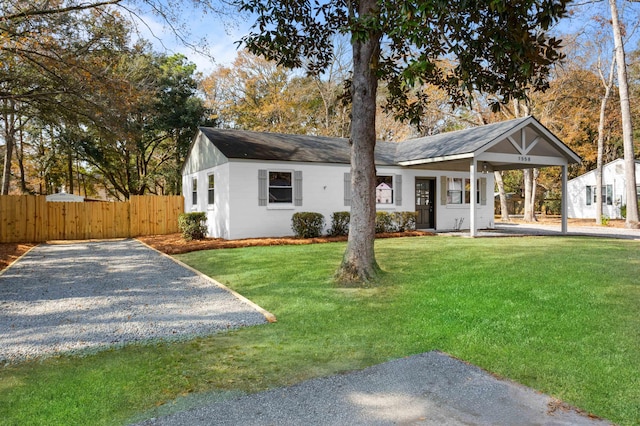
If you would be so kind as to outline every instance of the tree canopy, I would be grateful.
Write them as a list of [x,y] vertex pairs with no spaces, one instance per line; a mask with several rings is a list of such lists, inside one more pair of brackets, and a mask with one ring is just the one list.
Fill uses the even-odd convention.
[[[493,94],[497,102],[506,102],[513,98],[525,98],[529,89],[547,89],[550,66],[561,57],[559,40],[544,32],[565,13],[567,1],[549,0],[533,0],[512,2],[442,1],[399,2],[389,0],[373,2],[369,13],[363,15],[360,9],[364,2],[327,1],[323,2],[239,0],[234,3],[241,9],[257,15],[253,31],[242,40],[249,50],[288,67],[304,67],[312,74],[322,73],[333,60],[333,43],[335,34],[348,34],[352,41],[379,36],[380,46],[375,65],[376,79],[389,81],[390,92],[387,101],[405,118],[419,118],[419,102],[409,102],[407,92],[419,90],[426,82],[447,90],[452,102],[464,103],[473,90]],[[453,66],[444,67],[444,61],[448,59]]]
[[338,34],[345,34],[351,41],[353,65],[349,88],[352,108],[351,133],[351,166],[352,188],[351,226],[347,248],[337,275],[339,281],[362,283],[375,278],[379,269],[375,259],[373,244],[375,233],[375,170],[374,155],[377,87],[380,81],[385,81],[389,90],[385,106],[401,119],[418,122],[424,114],[428,94],[422,90],[427,84],[445,90],[452,104],[463,104],[477,91],[492,94],[494,107],[513,98],[524,98],[529,90],[543,90],[549,87],[548,76],[552,64],[561,58],[560,41],[544,32],[566,12],[566,0],[523,0],[512,2],[475,0],[402,2],[388,0],[330,1],[234,0],[239,9],[257,16],[252,32],[242,39],[249,50],[287,67],[305,67],[310,74],[322,74],[333,59],[333,42]]
[[[350,137],[356,164],[351,174],[364,205],[352,205],[357,233],[367,241],[352,244],[363,249],[369,265],[375,265],[372,249],[370,187],[375,175],[370,152],[376,140],[396,140],[514,117],[507,100],[528,96],[528,109],[584,159],[583,164],[569,169],[573,176],[595,167],[598,112],[603,87],[597,64],[613,47],[606,3],[593,3],[593,19],[578,19],[586,24],[582,36],[569,38],[569,45],[560,50],[560,43],[546,31],[565,11],[565,1],[430,1],[402,3],[387,1],[281,1],[236,0],[232,5],[256,18],[252,32],[243,40],[248,49],[265,58],[240,50],[235,64],[219,67],[201,83],[195,65],[182,56],[154,52],[146,42],[134,41],[135,27],[130,18],[142,7],[158,7],[155,13],[180,29],[181,2],[144,0],[123,4],[120,0],[82,2],[75,0],[28,2],[21,0],[0,0],[0,140],[0,153],[4,154],[3,192],[46,193],[62,188],[92,196],[102,186],[113,199],[140,193],[179,193],[179,169],[196,126],[208,118],[211,125],[259,130]],[[618,99],[610,99],[604,120],[605,162],[623,156]],[[638,70],[634,60],[628,62],[633,120],[638,124]],[[542,169],[538,183],[551,193],[559,191],[556,173]],[[627,37],[635,33],[628,7],[620,10]],[[195,1],[194,5],[218,12],[225,4]],[[518,191],[518,180],[504,176],[509,191]],[[286,67],[302,67],[306,74]],[[578,8],[570,16],[580,16]]]
[[[203,120],[205,113],[202,101],[197,95],[198,83],[195,66],[183,56],[154,53],[144,41],[133,42],[131,23],[116,10],[105,3],[55,2],[32,3],[16,0],[3,2],[4,9],[0,21],[0,113],[3,120],[4,158],[2,194],[10,192],[12,180],[18,180],[21,192],[46,193],[64,188],[72,192],[82,180],[86,195],[95,195],[87,182],[100,182],[109,197],[121,199],[133,194],[154,193],[180,193],[179,170],[196,127]],[[11,173],[15,151],[19,175]]]

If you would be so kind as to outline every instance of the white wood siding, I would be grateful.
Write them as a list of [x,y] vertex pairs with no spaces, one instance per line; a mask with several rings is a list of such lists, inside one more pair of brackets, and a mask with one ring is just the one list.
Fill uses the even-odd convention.
[[[455,230],[459,225],[462,221],[460,229],[468,230],[470,223],[470,204],[442,204],[442,181],[448,177],[454,178],[469,179],[469,174],[464,172],[436,171],[413,169],[399,169],[402,176],[403,205],[394,210],[401,211],[415,211],[415,178],[436,178],[434,202],[435,208],[435,229],[439,231]],[[494,208],[492,200],[494,181],[492,172],[485,174],[478,174],[477,179],[486,179],[486,185],[482,185],[487,193],[485,197],[485,204],[476,204],[476,210],[477,214],[476,218],[479,229],[494,227]],[[443,197],[446,199],[446,192]]]
[[[568,182],[568,218],[595,219],[596,209],[596,204],[592,201],[588,206],[586,200],[587,186],[596,186],[596,171],[592,170]],[[613,201],[612,205],[603,204],[602,209],[602,214],[608,218],[613,219],[622,219],[620,207],[626,204],[626,188],[624,176],[624,163],[623,159],[619,159],[607,164],[603,168],[603,185],[612,185]],[[636,180],[640,181],[640,164],[636,164]]]
[[[296,212],[315,212],[324,214],[327,228],[330,226],[330,217],[333,212],[350,210],[344,204],[343,184],[344,174],[350,167],[346,165],[318,164],[281,162],[232,161],[230,165],[231,195],[230,222],[231,238],[269,237],[288,236],[292,235],[291,222],[292,215]],[[302,172],[302,204],[295,207],[294,203],[283,205],[267,203],[267,206],[259,206],[259,185],[258,176],[259,170],[292,172],[292,178],[296,172]],[[298,190],[294,179],[293,194]]]
[[228,162],[228,159],[205,137],[203,133],[199,132],[189,152],[189,154],[185,161],[182,172],[183,176],[186,174],[191,174]]
[[[183,175],[183,193],[185,201],[185,212],[207,212],[207,219],[208,235],[213,237],[230,239],[230,203],[229,162],[221,165],[207,169],[202,170],[188,175]],[[208,175],[214,174],[215,183],[214,198],[214,205],[208,205]],[[197,177],[198,186],[197,205],[192,205],[192,178]]]
[[[349,211],[350,207],[344,205],[344,174],[349,172],[349,165],[278,162],[233,161],[184,176],[186,211],[206,211],[208,215],[209,236],[230,239],[288,236],[292,235],[291,219],[294,212],[317,212],[324,215],[326,223],[325,232],[330,228],[332,212]],[[401,204],[379,205],[377,209],[387,211],[415,211],[415,178],[436,178],[434,203],[436,207],[435,218],[437,230],[453,230],[462,221],[462,229],[468,229],[470,221],[470,204],[452,205],[441,205],[439,201],[440,181],[443,176],[468,178],[468,174],[460,172],[441,172],[395,167],[378,167],[378,175],[394,175],[394,191],[397,187],[396,183],[397,175],[402,177],[401,193],[393,195],[396,201],[400,194]],[[258,172],[265,169],[269,171],[302,172],[302,206],[276,205],[258,206],[259,191]],[[476,206],[479,229],[493,227],[493,203]],[[212,171],[216,175],[215,206],[207,206],[207,177]],[[190,186],[192,176],[198,176],[198,203],[195,207],[191,205]],[[486,190],[493,194],[493,174],[478,175],[487,179]]]

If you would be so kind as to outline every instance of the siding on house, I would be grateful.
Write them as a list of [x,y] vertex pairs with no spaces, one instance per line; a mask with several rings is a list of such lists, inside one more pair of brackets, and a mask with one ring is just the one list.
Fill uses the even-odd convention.
[[[572,218],[595,219],[596,209],[596,205],[593,201],[587,202],[588,187],[594,187],[596,184],[596,170],[592,170],[569,181],[567,185],[568,187],[568,217]],[[603,166],[603,186],[610,185],[612,191],[611,204],[607,204],[605,199],[602,208],[602,214],[608,218],[613,219],[622,219],[621,210],[621,206],[626,205],[626,188],[624,164],[624,159],[617,159]],[[640,161],[636,161],[636,185],[640,185]]]
[[[185,174],[191,174],[228,162],[228,158],[217,148],[216,148],[204,134],[200,131],[192,143],[189,153],[182,167],[183,181]],[[184,190],[191,187],[183,186]]]
[[[345,173],[349,173],[349,165],[337,164],[242,160],[231,159],[225,163],[190,174],[184,175],[183,185],[189,185],[195,176],[198,182],[198,203],[192,206],[190,197],[185,197],[185,211],[207,211],[209,236],[228,239],[292,236],[291,223],[292,215],[297,212],[317,212],[323,214],[326,222],[324,232],[328,231],[331,224],[331,215],[335,212],[350,210],[350,206],[345,204]],[[394,176],[394,191],[397,191],[398,181],[402,181],[400,193],[394,192],[394,203],[377,205],[378,211],[415,211],[415,178],[436,178],[435,218],[437,230],[453,230],[461,223],[468,226],[470,213],[469,204],[441,204],[439,194],[440,180],[447,177],[468,178],[468,173],[408,169],[397,166],[377,167],[377,175]],[[302,202],[299,207],[293,203],[284,205],[272,204],[259,206],[259,170],[293,172],[302,172]],[[482,228],[493,227],[493,205],[485,201],[492,198],[484,195],[484,205],[480,204],[476,207],[478,224]],[[207,205],[207,175],[214,172],[216,185],[214,206]],[[483,174],[480,179],[487,179],[481,188],[486,192],[489,187],[492,195],[493,174]],[[401,204],[396,203],[399,196]]]

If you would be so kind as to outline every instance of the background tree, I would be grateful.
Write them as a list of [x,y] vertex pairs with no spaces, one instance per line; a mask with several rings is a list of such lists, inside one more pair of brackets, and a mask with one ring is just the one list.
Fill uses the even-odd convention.
[[[418,89],[426,82],[447,91],[452,103],[463,103],[473,89],[496,94],[495,103],[523,97],[526,88],[544,89],[549,85],[546,79],[551,63],[558,58],[559,41],[545,35],[544,31],[565,12],[565,1],[537,1],[476,3],[472,6],[467,2],[442,2],[398,3],[394,1],[361,0],[356,2],[331,1],[319,3],[303,1],[271,2],[265,3],[259,0],[236,0],[238,7],[257,16],[254,31],[243,39],[249,50],[288,67],[301,67],[304,63],[311,74],[321,74],[331,61],[333,50],[333,36],[338,33],[347,34],[351,39],[353,71],[349,89],[352,105],[351,142],[351,165],[352,187],[351,226],[347,248],[337,275],[342,282],[365,282],[375,277],[379,269],[374,255],[375,187],[375,165],[374,161],[376,98],[379,81],[387,81],[389,90],[388,106],[400,118],[414,121],[424,113],[424,97]],[[452,61],[453,67],[447,70],[440,65],[445,56]],[[411,102],[412,93],[417,101]]]
[[217,67],[203,82],[203,90],[205,94],[206,104],[212,113],[217,125],[223,127],[230,127],[248,130],[301,134],[326,134],[331,132],[328,128],[332,122],[331,112],[336,101],[329,89],[330,82],[321,82],[294,72],[265,59],[245,51],[240,51],[232,65]]
[[155,184],[161,194],[181,194],[181,171],[183,163],[188,153],[188,149],[199,124],[206,124],[203,119],[207,113],[204,103],[199,96],[199,77],[196,73],[196,66],[183,55],[177,54],[166,57],[161,57],[159,65],[158,93],[152,109],[157,113],[153,120],[152,129],[167,140],[167,154],[173,159],[165,161],[159,167]]
[[635,158],[633,136],[633,129],[629,96],[629,92],[627,73],[627,64],[622,33],[623,29],[618,14],[618,8],[616,0],[609,0],[611,15],[611,21],[614,37],[614,41],[616,56],[616,63],[622,122],[625,172],[626,190],[626,226],[629,228],[638,228],[639,224],[638,201],[638,197],[636,188],[634,184],[636,182],[635,167]]
[[[75,14],[58,13],[24,16],[16,13],[13,18],[0,17],[1,41],[0,54],[0,100],[5,107],[4,112],[23,122],[33,117],[58,123],[63,119],[91,118],[87,112],[95,110],[92,100],[92,94],[99,82],[104,82],[103,75],[109,64],[110,55],[103,53],[115,43],[123,44],[122,35],[127,33],[125,23],[116,15],[94,10]],[[5,138],[5,159],[3,173],[3,194],[8,192],[13,144],[12,138]],[[15,2],[10,5],[17,11],[32,11],[33,5],[23,2]],[[11,127],[5,126],[5,131],[10,133]]]
[[122,56],[119,66],[112,70],[114,79],[123,76],[120,89],[99,95],[104,103],[101,111],[107,111],[101,121],[102,125],[82,132],[78,146],[81,158],[91,164],[107,182],[111,195],[119,199],[147,193],[176,193],[179,189],[177,164],[182,164],[190,141],[203,117],[205,109],[196,94],[197,82],[194,77],[195,67],[179,55],[168,56],[152,53],[146,53],[142,50],[134,54]]
[[[16,0],[4,1],[0,24],[0,98],[5,148],[3,192],[9,191],[16,133],[21,136],[17,160],[21,192],[58,190],[62,187],[74,193],[82,180],[86,191],[88,183],[101,182],[111,196],[122,200],[132,194],[155,193],[179,193],[181,179],[179,171],[191,139],[204,115],[204,108],[197,92],[198,79],[194,65],[179,55],[168,56],[151,52],[148,44],[132,42],[132,24],[108,4],[119,2],[82,3],[73,1],[31,3]],[[16,127],[31,122],[35,125],[34,132],[23,132]]]
[[597,225],[602,225],[602,207],[603,199],[602,195],[603,179],[603,160],[604,154],[606,115],[607,107],[611,94],[614,82],[615,60],[614,56],[610,62],[610,67],[608,74],[602,69],[603,65],[599,60],[598,69],[600,78],[604,91],[600,105],[600,110],[598,126],[597,157],[596,176],[596,214],[595,221]]
[[350,118],[350,106],[347,100],[342,97],[343,92],[343,88],[350,75],[351,67],[350,44],[348,38],[341,35],[336,35],[333,44],[334,45],[333,58],[322,75],[312,74],[310,76],[317,87],[317,92],[322,102],[322,107],[321,114],[317,116],[322,117],[319,121],[318,134],[323,136],[346,137],[349,135]]
[[[183,28],[178,26],[180,13],[175,2],[160,2],[143,0],[125,5],[118,1],[83,2],[72,0],[29,2],[22,0],[0,0],[0,112],[2,119],[4,151],[2,194],[8,192],[12,175],[11,169],[15,164],[14,149],[18,123],[26,123],[36,117],[53,139],[46,139],[46,155],[64,156],[66,190],[76,190],[74,183],[82,177],[79,170],[103,181],[109,192],[118,198],[147,191],[157,193],[179,193],[181,179],[178,172],[198,123],[203,119],[204,109],[197,92],[195,66],[183,57],[151,54],[149,45],[132,42],[132,34],[135,24],[131,21],[147,5],[181,36]],[[26,170],[37,170],[24,164],[33,155],[38,155],[43,139],[37,139],[37,144],[25,139],[19,145],[20,191],[29,191]],[[110,153],[105,150],[110,142],[118,147]],[[141,74],[145,60],[149,74]],[[125,167],[116,153],[123,153]],[[51,187],[44,184],[43,190],[50,191]],[[118,171],[111,170],[111,166],[118,166]],[[208,5],[209,9],[215,11],[214,5]]]

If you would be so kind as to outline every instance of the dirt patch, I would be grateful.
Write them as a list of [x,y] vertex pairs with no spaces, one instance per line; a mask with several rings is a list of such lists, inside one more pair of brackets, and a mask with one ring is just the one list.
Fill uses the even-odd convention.
[[6,268],[16,260],[30,249],[36,245],[34,244],[10,243],[0,243],[0,271]]
[[[179,232],[175,234],[138,237],[138,239],[148,245],[158,250],[167,254],[177,254],[200,250],[234,248],[260,246],[287,245],[298,245],[313,244],[346,241],[348,237],[332,237],[302,238],[287,237],[279,238],[262,238],[231,240],[212,238],[201,240],[185,241]],[[409,237],[414,236],[425,236],[434,235],[433,233],[421,231],[404,232],[383,234],[377,234],[375,238]]]

